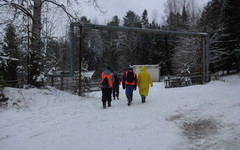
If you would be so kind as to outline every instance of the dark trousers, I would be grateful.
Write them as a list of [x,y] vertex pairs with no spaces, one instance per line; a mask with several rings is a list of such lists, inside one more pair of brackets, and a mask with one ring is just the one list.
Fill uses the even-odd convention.
[[108,106],[111,106],[111,100],[112,88],[102,88],[102,100],[103,106],[106,106],[106,102],[108,102]]
[[114,88],[113,86],[113,97],[115,100],[115,95],[118,99],[119,97],[119,86],[115,86]]

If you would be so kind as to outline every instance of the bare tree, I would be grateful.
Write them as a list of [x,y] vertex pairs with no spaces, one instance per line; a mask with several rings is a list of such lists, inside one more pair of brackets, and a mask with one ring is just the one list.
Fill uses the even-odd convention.
[[[18,14],[22,14],[26,15],[30,18],[32,22],[31,33],[31,44],[30,49],[31,47],[31,54],[30,52],[31,57],[30,74],[30,84],[36,85],[35,83],[37,82],[38,78],[41,74],[43,72],[42,57],[41,59],[42,53],[42,43],[41,39],[42,23],[42,12],[43,4],[47,3],[52,4],[57,6],[62,9],[61,10],[65,12],[65,13],[68,17],[70,21],[76,21],[79,19],[78,18],[75,13],[75,15],[74,15],[67,10],[66,6],[69,5],[74,4],[72,3],[78,4],[78,0],[69,0],[61,1],[65,3],[63,4],[62,5],[59,1],[55,0],[2,0],[2,2],[0,2],[0,7],[8,7],[13,10],[13,13],[15,10],[15,14],[12,15],[16,16]],[[89,3],[102,12],[103,12],[100,6],[97,1],[98,0],[87,0],[87,3]]]

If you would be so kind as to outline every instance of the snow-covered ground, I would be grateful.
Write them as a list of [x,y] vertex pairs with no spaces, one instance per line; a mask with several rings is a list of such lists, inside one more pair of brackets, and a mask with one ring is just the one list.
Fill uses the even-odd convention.
[[51,88],[43,90],[37,89],[23,89],[5,88],[4,92],[5,96],[9,97],[9,106],[7,110],[0,109],[0,150],[240,150],[240,75],[234,75],[218,81],[213,81],[204,85],[198,85],[179,88],[171,88],[165,89],[163,83],[154,82],[154,87],[150,88],[150,92],[146,103],[142,104],[137,89],[134,93],[133,102],[131,106],[127,106],[126,98],[122,89],[120,89],[120,100],[112,100],[112,106],[104,110],[101,103],[101,92],[88,93],[86,97],[80,97]]

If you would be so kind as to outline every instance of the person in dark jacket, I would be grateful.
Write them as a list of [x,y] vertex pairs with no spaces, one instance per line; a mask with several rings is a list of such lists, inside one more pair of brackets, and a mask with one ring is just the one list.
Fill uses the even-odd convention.
[[135,72],[133,72],[133,66],[130,66],[128,72],[127,70],[123,77],[123,80],[122,85],[124,90],[126,87],[126,91],[125,91],[128,102],[128,106],[130,106],[132,102],[133,96],[133,90],[136,90],[137,86],[137,77]]
[[113,91],[113,97],[114,101],[116,96],[118,101],[119,99],[119,85],[121,85],[121,81],[120,77],[116,72],[114,75]]
[[113,75],[111,68],[109,66],[102,72],[101,77],[101,81],[102,97],[102,102],[104,110],[106,107],[106,102],[108,102],[108,107],[111,107],[111,98],[113,83],[114,82]]

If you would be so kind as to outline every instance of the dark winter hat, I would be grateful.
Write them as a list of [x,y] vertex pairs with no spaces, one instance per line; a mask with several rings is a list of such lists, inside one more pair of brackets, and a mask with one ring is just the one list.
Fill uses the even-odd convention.
[[107,69],[111,70],[111,67],[110,66],[107,66],[106,70]]

